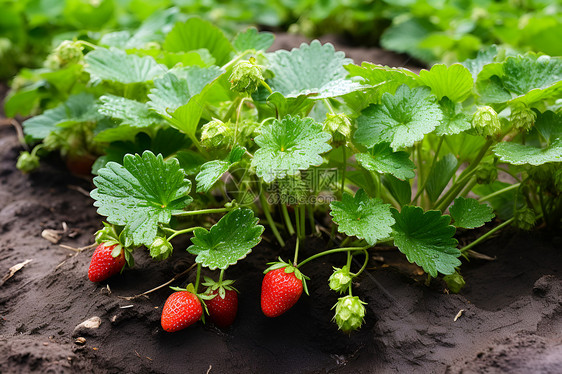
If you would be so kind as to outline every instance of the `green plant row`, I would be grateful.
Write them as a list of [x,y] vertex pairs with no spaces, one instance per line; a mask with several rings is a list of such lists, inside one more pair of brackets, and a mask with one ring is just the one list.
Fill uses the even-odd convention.
[[[152,40],[141,28],[135,34],[103,36],[97,45],[79,40],[63,42],[49,58],[60,62],[54,66],[29,73],[28,83],[11,94],[6,103],[7,114],[25,113],[41,107],[50,108],[23,123],[27,141],[38,145],[19,157],[18,168],[32,172],[42,154],[59,150],[71,166],[93,159],[95,206],[108,223],[97,235],[98,243],[113,246],[112,257],[123,256],[132,266],[132,250],[145,247],[156,261],[168,258],[174,249],[171,239],[188,234],[192,243],[187,249],[198,263],[196,284],[179,292],[198,294],[201,267],[220,272],[219,287],[225,270],[250,254],[265,233],[285,247],[288,237],[297,237],[293,258],[274,263],[268,271],[277,277],[294,277],[301,286],[295,289],[288,307],[306,288],[306,266],[318,257],[335,252],[347,252],[347,261],[330,279],[331,288],[346,295],[337,303],[335,321],[344,332],[361,326],[365,306],[352,292],[352,280],[364,272],[370,249],[381,243],[394,246],[431,277],[444,275],[451,291],[458,291],[464,283],[459,272],[461,255],[467,256],[474,243],[460,249],[455,235],[484,226],[496,216],[505,223],[489,223],[493,228],[478,239],[478,243],[509,223],[526,230],[539,224],[558,229],[562,215],[562,115],[561,111],[562,59],[539,54],[512,55],[495,45],[481,51],[475,59],[449,65],[437,64],[416,74],[408,70],[364,63],[359,67],[331,45],[314,41],[289,51],[263,52],[273,43],[273,35],[250,28],[229,39],[209,21],[193,18],[173,24],[163,41]],[[306,259],[299,258],[299,249],[308,236],[325,230],[340,244]],[[279,315],[270,308],[270,290],[261,305],[267,316]],[[352,269],[355,255],[365,264],[354,273]],[[269,278],[263,289],[276,289]],[[176,322],[162,323],[174,332]],[[331,225],[322,226],[329,213]],[[191,295],[183,300],[192,304]]]

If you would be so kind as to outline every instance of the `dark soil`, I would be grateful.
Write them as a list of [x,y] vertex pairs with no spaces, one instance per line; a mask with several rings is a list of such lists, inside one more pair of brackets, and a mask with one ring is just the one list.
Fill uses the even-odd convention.
[[[428,288],[416,267],[407,263],[398,251],[373,252],[368,269],[356,285],[354,293],[368,303],[365,324],[359,331],[348,335],[342,334],[331,321],[337,296],[328,289],[327,282],[333,265],[342,266],[345,255],[333,255],[303,266],[303,272],[310,277],[309,286],[310,296],[305,296],[286,314],[275,319],[266,318],[260,310],[259,297],[263,269],[280,255],[289,259],[293,242],[281,250],[264,240],[250,255],[226,273],[240,291],[239,316],[232,327],[224,331],[199,323],[177,333],[165,333],[160,326],[160,314],[163,303],[171,291],[166,288],[130,301],[121,297],[136,295],[165,282],[188,267],[194,259],[185,250],[188,241],[175,242],[175,255],[162,262],[151,261],[145,250],[135,251],[136,266],[102,284],[91,283],[87,278],[87,270],[93,249],[75,252],[43,239],[40,233],[45,229],[60,230],[64,221],[68,227],[60,243],[75,248],[89,245],[102,222],[86,193],[92,188],[91,180],[71,176],[57,159],[44,162],[38,171],[28,175],[21,174],[14,166],[20,147],[12,127],[0,126],[0,279],[14,266],[29,259],[29,263],[0,285],[0,373],[425,373],[562,373],[562,238],[507,230],[478,247],[477,251],[497,258],[493,261],[473,260],[462,267],[467,286],[459,295],[447,294],[441,280],[434,280]],[[303,247],[302,258],[324,248],[325,240],[311,237]],[[97,329],[76,328],[82,321],[98,316],[102,322]],[[183,278],[172,285],[181,286],[193,278]],[[84,344],[76,343],[77,338],[85,338]]]

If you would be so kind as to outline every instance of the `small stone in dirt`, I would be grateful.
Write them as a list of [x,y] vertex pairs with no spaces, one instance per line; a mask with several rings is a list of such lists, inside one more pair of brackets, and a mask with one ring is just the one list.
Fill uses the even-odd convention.
[[86,339],[83,337],[78,337],[75,341],[76,344],[80,345],[84,345],[86,343]]
[[94,329],[100,328],[99,327],[101,323],[101,318],[96,316],[94,316],[76,326],[73,332],[73,336],[75,337],[80,335],[89,334],[91,333],[91,330],[96,330]]
[[552,276],[542,276],[542,277],[538,279],[535,283],[533,287],[533,293],[537,296],[541,297],[545,297],[549,290],[551,285],[551,283],[554,279],[554,277]]

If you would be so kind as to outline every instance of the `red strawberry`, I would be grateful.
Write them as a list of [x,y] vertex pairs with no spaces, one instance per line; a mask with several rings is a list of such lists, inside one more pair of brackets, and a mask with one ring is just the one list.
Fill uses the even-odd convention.
[[203,316],[203,308],[199,299],[196,295],[188,291],[178,291],[170,295],[166,301],[162,310],[161,320],[161,324],[164,330],[168,332],[175,332],[183,329],[197,322]]
[[277,263],[272,266],[270,271],[266,273],[262,283],[261,306],[263,313],[268,317],[275,317],[279,316],[294,306],[299,299],[303,291],[303,282],[306,277],[296,268],[288,264],[281,263]]
[[111,255],[113,250],[118,244],[107,246],[103,243],[96,248],[93,254],[88,272],[89,279],[93,282],[101,282],[120,272],[123,268],[126,262],[123,249],[116,258]]
[[238,305],[238,299],[237,292],[232,289],[225,289],[224,298],[221,297],[218,290],[211,291],[210,296],[217,295],[210,299],[205,301],[211,321],[218,327],[225,328],[231,325],[234,321],[236,317]]

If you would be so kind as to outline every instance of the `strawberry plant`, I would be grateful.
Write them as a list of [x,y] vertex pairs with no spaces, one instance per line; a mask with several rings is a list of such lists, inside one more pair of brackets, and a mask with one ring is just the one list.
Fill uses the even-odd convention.
[[[188,234],[192,243],[187,249],[197,265],[196,283],[181,291],[181,301],[166,303],[162,316],[163,326],[168,332],[186,327],[203,317],[205,308],[218,326],[231,324],[235,301],[223,273],[250,254],[266,231],[281,248],[295,242],[292,262],[273,263],[262,283],[262,308],[266,316],[278,316],[290,309],[306,290],[306,268],[318,258],[333,253],[346,253],[347,259],[328,280],[331,289],[343,295],[336,304],[334,321],[344,333],[360,328],[367,309],[351,287],[368,265],[371,250],[380,244],[395,246],[409,261],[420,266],[430,279],[443,275],[451,290],[458,291],[465,282],[460,274],[461,258],[472,256],[474,246],[509,224],[526,230],[538,225],[557,229],[562,216],[561,131],[562,59],[534,53],[516,55],[494,46],[480,52],[475,59],[449,65],[437,64],[419,73],[364,62],[359,66],[329,45],[315,41],[289,51],[263,52],[271,45],[272,35],[249,28],[230,39],[213,24],[196,17],[174,24],[161,40],[139,41],[130,33],[122,40],[102,36],[96,43],[73,41],[84,55],[35,78],[53,82],[45,112],[24,122],[26,138],[37,144],[31,153],[22,155],[23,160],[55,150],[68,155],[88,155],[97,158],[93,166],[95,188],[91,193],[95,206],[108,223],[97,238],[103,244],[105,232],[123,248],[123,255],[132,266],[132,250],[145,247],[154,260],[167,260],[176,248],[172,239]],[[310,235],[318,235],[327,231],[327,242],[339,244],[302,260],[299,250]],[[473,242],[460,248],[456,236],[488,224],[490,229]],[[207,281],[208,291],[199,292],[202,269],[220,272],[217,284]],[[13,112],[22,109],[22,91],[13,94],[7,104]],[[25,92],[37,101],[43,94],[38,87]],[[363,265],[356,270],[353,259],[360,259]],[[35,161],[21,168],[30,172]],[[221,314],[228,307],[228,318]]]

